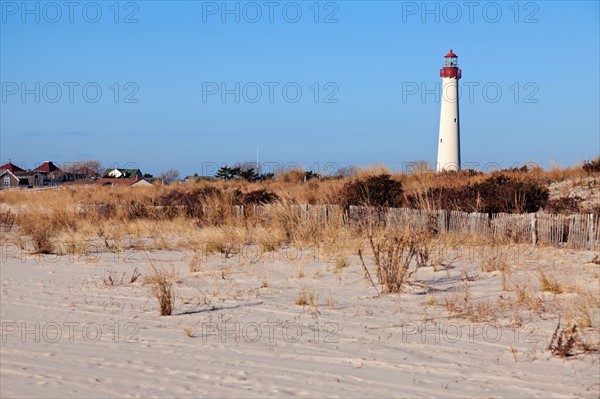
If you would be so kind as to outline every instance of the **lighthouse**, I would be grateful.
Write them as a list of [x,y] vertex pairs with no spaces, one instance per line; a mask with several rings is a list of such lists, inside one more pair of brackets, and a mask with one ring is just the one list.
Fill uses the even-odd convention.
[[457,56],[451,51],[445,56],[443,68],[439,71],[442,82],[441,108],[439,134],[437,165],[436,169],[438,172],[446,170],[460,170],[461,161],[460,154],[460,134],[459,101],[458,82],[461,77],[461,71],[458,67],[457,60]]

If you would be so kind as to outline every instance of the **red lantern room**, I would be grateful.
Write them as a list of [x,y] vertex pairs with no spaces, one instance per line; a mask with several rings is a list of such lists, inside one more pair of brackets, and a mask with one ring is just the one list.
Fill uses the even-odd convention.
[[457,58],[457,54],[456,56],[451,49],[450,52],[445,55],[444,65],[440,72],[440,78],[452,78],[461,79],[461,71],[458,67]]

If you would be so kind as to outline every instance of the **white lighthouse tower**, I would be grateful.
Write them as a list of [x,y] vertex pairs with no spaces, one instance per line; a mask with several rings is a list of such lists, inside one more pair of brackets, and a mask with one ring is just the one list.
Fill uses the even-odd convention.
[[457,56],[451,51],[445,56],[444,65],[440,72],[440,76],[442,80],[441,111],[440,117],[439,140],[438,144],[437,171],[452,170],[460,170],[461,161],[460,154],[460,133],[459,102],[458,81],[461,77],[461,71],[458,67],[457,60]]

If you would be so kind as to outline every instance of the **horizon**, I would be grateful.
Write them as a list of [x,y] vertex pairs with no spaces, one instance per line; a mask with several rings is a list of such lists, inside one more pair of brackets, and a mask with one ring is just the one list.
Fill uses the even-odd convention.
[[[229,164],[212,162],[202,163],[201,170],[190,173],[182,173],[173,167],[179,174],[179,180],[183,180],[187,177],[215,177],[216,172],[222,167],[234,168],[239,167],[248,167],[256,171],[259,175],[274,174],[296,170],[317,173],[321,177],[340,176],[351,176],[353,172],[364,170],[380,170],[385,169],[392,174],[398,174],[411,175],[417,171],[434,174],[440,174],[436,169],[436,165],[425,161],[411,161],[403,163],[402,169],[392,169],[384,164],[350,165],[338,165],[334,163],[319,164],[315,163],[308,168],[296,162],[283,163],[275,162],[260,162],[257,169],[255,161],[243,161]],[[23,163],[17,163],[12,160],[0,163],[0,165],[12,164],[26,171],[32,171],[44,164],[49,162],[60,168],[63,172],[72,173],[74,169],[69,169],[70,166],[84,167],[86,162],[100,162],[98,169],[105,172],[114,169],[139,169],[144,175],[149,174],[155,179],[163,172],[170,171],[167,169],[157,172],[150,171],[135,163],[117,164],[119,163],[105,164],[98,160],[77,160],[71,163],[60,163],[49,160],[38,162],[30,166]],[[575,165],[563,166],[554,164],[546,168],[534,162],[526,162],[522,164],[502,165],[495,162],[490,162],[483,165],[471,165],[461,168],[462,171],[473,170],[477,172],[490,173],[497,171],[504,171],[526,167],[530,169],[539,168],[545,171],[557,169],[561,170],[580,167],[585,163],[594,161],[594,159],[589,159]]]
[[462,70],[460,107],[462,168],[509,168],[533,163],[543,168],[573,167],[600,155],[600,38],[598,2],[451,3],[393,2],[277,2],[273,9],[260,2],[223,2],[148,2],[80,3],[72,9],[61,3],[1,1],[0,69],[2,86],[0,129],[0,165],[9,162],[32,169],[48,159],[59,165],[86,159],[99,160],[105,168],[134,164],[144,173],[159,174],[166,169],[176,168],[182,176],[207,173],[207,166],[255,162],[258,148],[260,164],[296,165],[320,173],[349,166],[384,165],[392,171],[403,172],[407,163],[425,161],[435,166],[440,113],[440,70],[444,55],[452,48]]

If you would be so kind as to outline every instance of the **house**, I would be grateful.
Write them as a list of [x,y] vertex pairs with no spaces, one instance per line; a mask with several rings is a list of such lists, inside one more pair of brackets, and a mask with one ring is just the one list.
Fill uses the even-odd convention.
[[100,177],[100,174],[93,169],[86,166],[73,170],[74,180],[92,180],[96,179]]
[[[47,183],[46,172],[37,172],[21,168],[10,162],[0,166],[0,173],[3,177],[0,181],[0,185],[2,189],[13,187],[27,187],[42,186]],[[11,174],[5,174],[6,171]]]
[[19,188],[27,185],[27,179],[21,179],[8,169],[0,169],[0,190],[12,188]]
[[141,177],[143,177],[142,172],[138,169],[130,169],[113,168],[105,170],[101,178],[97,179],[94,184],[105,186],[135,186],[152,185]]
[[73,173],[66,172],[57,166],[51,161],[46,161],[32,171],[38,173],[44,174],[45,180],[46,181],[45,185],[56,185],[60,184],[64,182],[76,180]]
[[0,167],[0,189],[15,187],[28,187],[30,188],[66,184],[70,186],[94,185],[113,186],[132,186],[136,187],[145,186],[151,186],[151,183],[143,178],[142,172],[138,169],[126,169],[116,168],[106,169],[101,177],[94,169],[84,165],[74,170],[65,171],[51,161],[46,161],[32,170],[26,170],[10,162]]
[[74,180],[73,174],[64,172],[56,165],[51,161],[46,161],[32,170],[24,170],[19,168],[20,170],[13,173],[20,179],[25,180],[28,182],[22,185],[29,187],[39,187],[51,185],[58,185],[64,182]]
[[34,171],[42,172],[47,173],[53,173],[62,172],[62,170],[51,161],[46,161],[34,169]]
[[95,185],[115,187],[117,186],[124,187],[149,187],[153,185],[145,179],[129,178],[103,178],[96,179],[93,183]]
[[25,171],[25,170],[10,162],[0,166],[0,171],[3,170],[8,170],[12,173],[14,174],[16,172],[21,172]]
[[[61,168],[51,161],[46,161],[32,170],[26,170],[10,162],[0,166],[0,173],[5,170],[11,172],[14,177],[20,180],[18,186],[31,188],[35,187],[52,186],[76,180],[82,180],[93,176],[94,171],[84,170],[78,171],[78,174],[63,171]],[[0,185],[3,185],[3,180]]]
[[131,179],[135,179],[139,180],[143,178],[142,172],[138,169],[127,169],[114,168],[110,169],[106,169],[103,174],[101,178],[115,178],[120,179],[124,178]]

